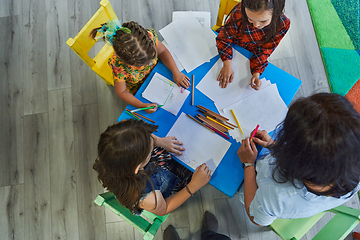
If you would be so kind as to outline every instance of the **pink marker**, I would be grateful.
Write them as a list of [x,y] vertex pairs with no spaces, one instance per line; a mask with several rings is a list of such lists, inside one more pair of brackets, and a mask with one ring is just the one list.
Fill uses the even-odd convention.
[[259,125],[257,125],[255,129],[255,130],[250,138],[250,140],[254,137],[259,127]]

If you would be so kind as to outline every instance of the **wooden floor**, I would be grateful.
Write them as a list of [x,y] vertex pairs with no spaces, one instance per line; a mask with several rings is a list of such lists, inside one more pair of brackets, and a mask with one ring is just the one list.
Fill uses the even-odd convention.
[[[69,37],[74,37],[99,7],[99,0],[0,0],[0,107],[1,111],[0,150],[0,239],[38,239],[42,240],[53,239],[96,239],[118,239],[129,240],[142,238],[135,230],[117,217],[94,204],[93,199],[103,190],[96,178],[92,165],[96,157],[96,147],[99,135],[107,126],[113,124],[125,106],[117,97],[113,88],[108,86],[64,44]],[[306,96],[316,92],[328,92],[329,88],[307,6],[306,0],[287,0],[286,14],[292,20],[290,31],[271,58],[272,63],[303,81],[302,85],[295,98]],[[229,198],[208,184],[198,193],[170,215],[162,230],[169,224],[174,225],[183,239],[199,239],[202,218],[204,211],[208,210],[216,214],[220,223],[220,232],[228,235],[233,239],[280,239],[265,227],[258,227],[251,224],[245,215],[243,206],[236,198]],[[112,4],[118,17],[124,21],[134,20],[149,28],[153,28],[157,31],[171,22],[172,12],[178,10],[210,11],[212,18],[211,23],[215,24],[219,0],[112,0]],[[351,206],[359,208],[358,199],[354,198],[347,203]],[[162,240],[162,231],[159,231],[155,239]],[[315,233],[311,231],[304,239],[310,239]],[[325,224],[327,220],[322,220],[318,228]]]

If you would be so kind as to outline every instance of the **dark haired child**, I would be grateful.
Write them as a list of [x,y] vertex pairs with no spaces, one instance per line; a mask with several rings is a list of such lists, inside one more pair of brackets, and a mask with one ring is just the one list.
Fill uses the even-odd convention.
[[140,214],[143,209],[158,215],[165,215],[171,212],[177,208],[202,187],[209,182],[211,177],[210,172],[206,164],[200,165],[193,174],[187,169],[172,159],[168,152],[173,152],[180,155],[183,149],[181,142],[174,137],[159,138],[151,133],[157,129],[157,126],[131,119],[122,121],[109,127],[101,134],[98,145],[98,157],[95,161],[93,168],[98,172],[98,179],[106,189],[114,194],[119,202],[134,213]]
[[[189,78],[179,71],[170,53],[162,43],[158,41],[157,33],[152,29],[145,29],[136,22],[126,22],[121,26],[119,20],[112,20],[98,28],[92,30],[89,36],[95,39],[102,37],[107,42],[113,46],[114,50],[114,54],[109,60],[109,64],[113,70],[114,84],[115,90],[120,99],[133,106],[140,108],[144,107],[155,106],[153,109],[144,110],[148,113],[154,113],[157,109],[155,103],[144,103],[134,97],[135,94],[145,80],[148,75],[153,69],[159,59],[167,66],[172,73],[174,81],[178,86],[182,86],[188,88],[190,84]],[[97,32],[101,33],[96,37]]]
[[[344,203],[359,191],[360,185],[360,116],[347,99],[339,95],[330,93],[319,93],[306,98],[299,99],[292,104],[285,119],[278,130],[278,136],[273,140],[266,131],[257,131],[253,139],[244,139],[238,151],[238,155],[242,163],[248,163],[244,170],[244,183],[239,192],[239,198],[245,205],[246,211],[251,221],[258,225],[269,225],[277,218],[304,218],[312,216],[323,211],[331,209]],[[254,165],[257,154],[255,143],[268,149],[271,153],[256,162],[256,168]]]
[[287,32],[290,26],[290,20],[282,13],[285,5],[285,0],[242,0],[231,12],[227,21],[223,27],[219,29],[219,33],[216,39],[218,51],[223,63],[223,67],[218,76],[217,80],[222,88],[226,88],[229,82],[231,83],[234,76],[234,72],[232,68],[232,60],[233,56],[232,47],[232,43],[236,44],[250,51],[254,54],[250,59],[250,68],[252,75],[250,82],[253,89],[259,90],[261,85],[260,76],[268,65],[268,58],[278,45]]

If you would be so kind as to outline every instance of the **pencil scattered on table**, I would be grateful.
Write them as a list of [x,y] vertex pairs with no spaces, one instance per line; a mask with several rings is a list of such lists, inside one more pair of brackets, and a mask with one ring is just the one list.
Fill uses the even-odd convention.
[[223,137],[227,139],[230,139],[228,135],[228,131],[238,127],[229,122],[228,123],[229,119],[204,107],[200,105],[197,105],[198,111],[201,112],[195,115],[197,116],[193,117],[187,114],[188,116],[197,122],[213,132],[218,134]]
[[155,121],[148,118],[144,116],[139,114],[140,113],[132,112],[128,109],[126,109],[126,111],[129,115],[133,115],[136,119],[140,120],[142,119],[139,119],[140,117],[145,119],[153,123],[155,123]]
[[132,114],[128,109],[127,111],[125,111],[127,114],[134,118],[138,120],[142,120],[141,119]]
[[231,108],[231,112],[240,130],[242,134],[243,135],[244,135],[243,131],[239,123],[233,110]]
[[193,75],[192,78],[192,107],[194,104],[194,81],[195,75]]

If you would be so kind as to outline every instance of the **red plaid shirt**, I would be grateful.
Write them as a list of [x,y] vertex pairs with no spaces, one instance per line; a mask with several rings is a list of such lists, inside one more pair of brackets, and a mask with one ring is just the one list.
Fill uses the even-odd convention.
[[[233,58],[232,51],[232,42],[248,50],[254,54],[250,59],[250,68],[252,74],[258,72],[262,74],[268,64],[268,58],[278,45],[287,32],[290,26],[290,21],[284,14],[281,16],[282,24],[276,37],[269,42],[265,43],[260,43],[265,37],[265,31],[262,29],[258,29],[251,24],[247,24],[245,28],[244,35],[241,34],[242,25],[245,23],[241,20],[236,24],[231,25],[227,27],[228,34],[224,34],[224,27],[221,28],[218,35],[216,39],[218,51],[222,61],[228,60]],[[229,18],[226,24],[235,19],[241,19],[242,17],[240,3]],[[237,36],[237,38],[233,38],[232,36]]]

